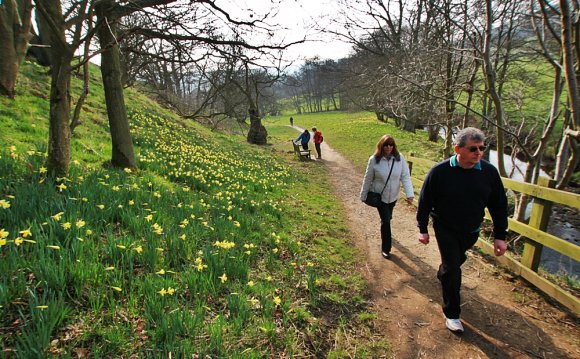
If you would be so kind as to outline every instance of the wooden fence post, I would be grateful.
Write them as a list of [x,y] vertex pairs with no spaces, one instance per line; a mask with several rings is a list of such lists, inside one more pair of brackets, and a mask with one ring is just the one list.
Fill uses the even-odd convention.
[[[534,198],[532,208],[529,226],[535,228],[546,231],[551,212],[552,202],[537,198]],[[523,252],[521,259],[521,264],[530,269],[537,273],[542,253],[543,245],[528,239],[526,239]],[[556,181],[543,177],[539,177],[537,185],[551,188],[555,188]]]

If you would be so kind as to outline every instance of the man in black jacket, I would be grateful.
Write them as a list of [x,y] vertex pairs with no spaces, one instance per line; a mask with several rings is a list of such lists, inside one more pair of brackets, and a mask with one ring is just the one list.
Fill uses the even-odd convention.
[[486,148],[484,144],[485,134],[478,129],[469,127],[460,131],[455,138],[455,155],[439,163],[432,168],[425,179],[419,198],[417,218],[420,233],[419,241],[424,244],[430,243],[427,228],[430,215],[433,219],[433,226],[442,261],[436,274],[442,286],[443,301],[442,308],[445,315],[447,329],[459,333],[464,331],[460,318],[460,310],[461,266],[467,258],[465,252],[475,244],[478,238],[486,207],[489,209],[494,227],[494,254],[501,257],[508,247],[505,241],[508,226],[507,217],[507,200],[504,188],[497,169],[488,162],[481,159]]

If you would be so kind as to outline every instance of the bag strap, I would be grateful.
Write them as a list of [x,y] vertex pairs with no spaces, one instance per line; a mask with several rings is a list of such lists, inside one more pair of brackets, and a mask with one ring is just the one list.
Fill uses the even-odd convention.
[[388,176],[388,177],[382,191],[381,192],[381,197],[387,185],[389,180],[394,166],[395,159],[393,156],[392,163]]

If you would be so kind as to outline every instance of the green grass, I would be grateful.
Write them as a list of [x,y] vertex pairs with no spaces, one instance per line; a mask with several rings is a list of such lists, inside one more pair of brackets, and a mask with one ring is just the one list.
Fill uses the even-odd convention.
[[[102,90],[95,79],[72,142],[73,160],[69,176],[55,181],[43,173],[47,136],[47,108],[48,78],[44,69],[26,62],[18,86],[17,100],[0,99],[0,125],[7,130],[0,134],[0,288],[0,349],[23,358],[54,356],[129,357],[190,356],[248,358],[283,356],[369,357],[369,353],[389,353],[389,344],[376,339],[366,302],[366,285],[355,269],[363,254],[354,252],[340,201],[333,196],[325,167],[315,162],[299,163],[288,149],[287,139],[296,134],[284,125],[270,128],[270,147],[247,146],[243,137],[215,133],[194,124],[180,121],[136,91],[127,94],[132,131],[139,163],[137,172],[102,167],[111,156]],[[81,89],[77,78],[73,82],[74,91]]]
[[[325,112],[315,114],[293,115],[295,126],[310,130],[314,126],[323,133],[324,139],[330,143],[333,148],[339,152],[347,159],[360,171],[364,171],[370,156],[374,151],[378,141],[384,134],[390,134],[395,138],[399,151],[405,155],[413,153],[420,157],[427,158],[437,161],[442,159],[442,142],[438,143],[429,142],[427,131],[419,130],[414,133],[402,130],[389,123],[383,123],[378,121],[373,113],[365,112]],[[287,126],[289,123],[288,116],[265,117],[264,123],[269,132],[278,133],[282,131],[279,127],[285,127],[288,131],[287,140],[294,139],[300,134]],[[418,168],[419,172],[428,170]]]

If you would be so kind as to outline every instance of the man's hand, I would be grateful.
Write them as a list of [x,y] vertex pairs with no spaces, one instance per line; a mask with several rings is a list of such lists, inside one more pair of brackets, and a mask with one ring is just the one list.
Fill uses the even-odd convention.
[[505,240],[495,239],[494,242],[494,255],[497,256],[501,256],[506,252],[507,248],[507,242],[506,244]]
[[429,243],[429,234],[427,233],[420,233],[419,236],[419,242],[426,245]]
[[406,202],[410,205],[414,204],[413,203],[413,201],[414,197],[408,197],[407,199],[406,197]]

